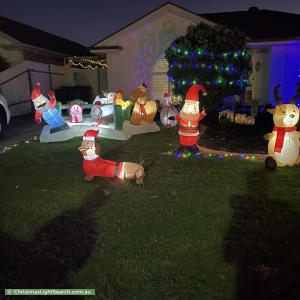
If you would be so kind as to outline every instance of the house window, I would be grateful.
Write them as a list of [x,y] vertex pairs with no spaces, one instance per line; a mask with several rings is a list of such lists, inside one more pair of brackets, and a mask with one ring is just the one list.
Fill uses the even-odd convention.
[[153,99],[157,99],[161,100],[163,96],[164,93],[169,92],[170,94],[171,90],[170,82],[167,75],[167,73],[169,66],[168,61],[164,58],[159,59],[153,69],[152,76],[151,94]]

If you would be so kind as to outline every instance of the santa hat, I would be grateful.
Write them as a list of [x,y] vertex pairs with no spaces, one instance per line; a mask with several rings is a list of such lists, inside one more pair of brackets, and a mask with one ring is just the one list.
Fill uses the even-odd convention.
[[92,130],[87,130],[83,135],[83,140],[86,141],[95,141],[96,137],[97,139],[98,133],[100,131],[96,130],[94,130],[90,129]]
[[41,93],[40,84],[41,83],[37,82],[35,87],[32,91],[31,96],[32,101],[36,101],[36,100],[40,95],[41,97]]
[[202,85],[197,84],[193,84],[189,89],[186,95],[186,100],[191,101],[199,101],[199,91],[200,91],[204,94],[202,95],[207,95],[207,93],[205,89]]
[[168,93],[164,93],[163,97],[165,98],[170,97],[170,94]]

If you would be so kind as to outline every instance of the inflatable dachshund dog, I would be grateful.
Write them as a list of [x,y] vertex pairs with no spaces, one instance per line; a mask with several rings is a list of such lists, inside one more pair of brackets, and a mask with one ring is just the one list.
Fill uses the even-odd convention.
[[131,180],[135,180],[136,184],[143,184],[144,174],[144,169],[142,165],[137,163],[129,162],[117,162],[103,159],[100,155],[100,146],[96,141],[98,134],[98,130],[87,130],[84,134],[82,143],[79,149],[83,156],[83,170],[85,174],[84,181],[92,181],[96,177],[107,177],[123,179]]

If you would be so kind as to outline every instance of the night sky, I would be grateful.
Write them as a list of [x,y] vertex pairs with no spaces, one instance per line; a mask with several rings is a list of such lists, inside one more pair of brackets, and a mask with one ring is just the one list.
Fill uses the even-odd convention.
[[[146,14],[166,2],[161,0],[118,0],[120,1],[110,0],[103,1],[97,0],[68,0],[25,0],[1,0],[1,9],[0,14],[5,17],[18,21],[77,42],[87,46],[90,46],[115,31]],[[180,0],[172,2],[198,13],[246,10],[251,6],[257,6],[258,8],[292,12],[300,14],[300,0]]]

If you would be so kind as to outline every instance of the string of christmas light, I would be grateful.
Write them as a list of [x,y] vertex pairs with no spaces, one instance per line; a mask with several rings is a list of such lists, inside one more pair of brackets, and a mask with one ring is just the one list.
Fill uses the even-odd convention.
[[[192,63],[192,68],[197,69],[202,69],[208,71],[222,72],[229,73],[229,74],[236,73],[237,70],[236,69],[233,65],[223,64],[214,64],[196,63]],[[185,62],[181,64],[176,61],[175,61],[171,64],[170,64],[169,68],[176,68],[184,70],[185,69],[188,67],[188,64]]]
[[169,54],[169,69],[168,73],[169,79],[174,85],[177,92],[185,91],[185,89],[193,84],[201,84],[207,87],[212,87],[231,89],[232,87],[235,91],[244,89],[249,84],[247,64],[250,56],[250,51],[246,48],[217,53],[201,48],[185,48],[175,43],[173,43],[170,49],[173,54]]
[[[199,146],[199,150],[200,148],[200,153],[197,153],[196,158],[199,159],[202,157],[209,158],[217,158],[222,159],[235,157],[240,159],[243,160],[255,161],[260,160],[265,160],[268,156],[265,154],[242,153],[230,152],[226,151],[214,150]],[[183,151],[182,153],[174,151],[167,151],[162,153],[162,155],[175,156],[176,159],[184,158],[188,158],[192,156],[194,152],[190,151]]]
[[248,80],[246,79],[231,80],[227,80],[222,77],[218,77],[214,79],[205,81],[204,82],[200,80],[195,79],[191,80],[191,79],[173,80],[175,79],[171,76],[169,76],[169,78],[172,83],[176,83],[180,86],[185,86],[185,85],[189,86],[192,84],[201,84],[207,86],[243,86],[248,83]]
[[208,56],[212,58],[212,59],[217,58],[222,58],[226,59],[230,57],[237,58],[246,56],[250,55],[248,49],[233,50],[222,52],[216,54],[212,53],[207,50],[202,48],[198,48],[195,50],[190,50],[182,48],[175,44],[172,45],[172,49],[178,56],[182,56],[187,57],[188,55],[191,59],[203,56]]
[[39,137],[35,136],[33,137],[32,137],[20,143],[17,143],[12,145],[0,147],[0,154],[3,154],[10,150],[11,150],[17,147],[22,144],[29,144],[33,142],[38,140],[38,138]]
[[[103,69],[108,67],[107,63],[106,63],[99,61],[95,61],[88,59],[81,59],[81,61],[88,62],[89,64],[90,65],[86,65],[80,62],[76,62],[71,59],[69,59],[69,61],[72,65],[77,66],[79,66],[85,69],[90,69],[95,70],[99,68],[101,68]],[[94,67],[90,64],[94,64],[95,65]]]

